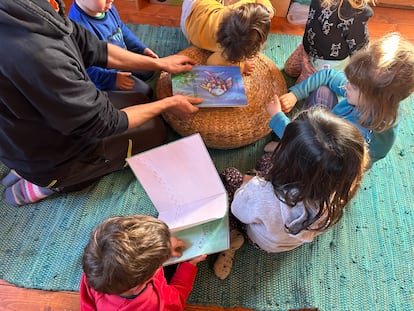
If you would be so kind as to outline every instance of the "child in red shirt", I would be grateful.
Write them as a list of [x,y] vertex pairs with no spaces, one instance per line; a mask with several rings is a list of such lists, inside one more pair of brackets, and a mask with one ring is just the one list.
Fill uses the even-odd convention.
[[181,263],[168,284],[161,265],[172,256],[177,257],[181,256],[180,250],[185,247],[185,243],[171,236],[167,225],[154,217],[141,215],[126,216],[112,217],[100,224],[92,233],[83,255],[82,264],[84,272],[82,276],[80,288],[81,311],[97,310],[101,311],[119,310],[150,311],[154,310],[179,311],[184,310],[186,300],[190,293],[196,275],[198,262],[205,260],[206,254],[186,262]]

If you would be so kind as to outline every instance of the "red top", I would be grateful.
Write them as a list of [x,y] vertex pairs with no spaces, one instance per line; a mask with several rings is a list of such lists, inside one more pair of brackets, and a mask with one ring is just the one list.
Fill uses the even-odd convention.
[[86,281],[86,277],[84,273],[82,275],[80,290],[80,295],[81,311],[112,311],[116,310],[123,311],[183,311],[185,306],[186,300],[191,292],[193,283],[196,275],[197,267],[187,262],[184,262],[179,265],[176,272],[168,285],[162,268],[159,269],[143,291],[136,296],[129,298],[122,297],[118,295],[113,295],[100,293],[89,287]]

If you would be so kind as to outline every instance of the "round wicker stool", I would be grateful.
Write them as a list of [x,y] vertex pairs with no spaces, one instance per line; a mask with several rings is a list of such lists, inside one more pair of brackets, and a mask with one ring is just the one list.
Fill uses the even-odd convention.
[[[231,149],[245,146],[258,140],[269,134],[271,130],[268,125],[270,119],[265,109],[265,104],[271,100],[275,94],[281,95],[287,92],[286,82],[281,72],[270,59],[263,54],[260,54],[254,59],[256,67],[252,75],[243,75],[243,80],[248,101],[248,105],[244,107],[208,108],[200,108],[200,111],[188,118],[180,118],[170,113],[164,113],[163,115],[166,120],[177,133],[183,136],[187,136],[196,133],[200,133],[207,147],[222,149]],[[157,82],[156,92],[159,99],[172,95],[171,75],[163,71]],[[211,52],[191,46],[178,53],[190,57],[199,65],[205,65],[207,59]]]

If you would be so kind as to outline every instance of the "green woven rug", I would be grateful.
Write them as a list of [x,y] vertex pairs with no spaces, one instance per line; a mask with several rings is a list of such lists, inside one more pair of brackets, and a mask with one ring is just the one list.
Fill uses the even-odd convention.
[[[236,253],[233,271],[227,280],[221,281],[214,276],[211,269],[212,258],[201,264],[189,303],[203,305],[217,305],[223,307],[239,306],[259,310],[281,310],[317,307],[322,311],[335,310],[396,310],[401,311],[414,310],[413,270],[414,246],[414,220],[413,216],[414,186],[414,145],[414,96],[404,101],[400,132],[395,145],[387,158],[374,165],[363,181],[363,186],[338,225],[318,238],[312,243],[286,253],[269,255],[245,245]],[[140,213],[156,215],[155,210],[142,188],[128,168],[105,177],[96,184],[81,192],[59,196],[26,207],[14,208],[0,200],[0,278],[22,287],[50,290],[77,290],[81,273],[81,253],[91,231],[100,222],[110,216]],[[129,25],[143,41],[162,56],[175,53],[188,46],[179,29],[175,28]],[[244,171],[253,167],[269,137],[248,146],[230,151],[210,150],[218,170],[234,165]],[[265,52],[281,69],[285,60],[300,41],[300,37],[271,34]],[[0,165],[0,178],[7,173],[6,167]],[[0,196],[4,195],[4,187],[0,186]]]

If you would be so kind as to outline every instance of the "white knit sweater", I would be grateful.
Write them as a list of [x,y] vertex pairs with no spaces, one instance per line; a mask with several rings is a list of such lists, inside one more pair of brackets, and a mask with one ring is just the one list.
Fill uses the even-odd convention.
[[[247,233],[250,239],[266,252],[273,253],[288,251],[297,247],[307,242],[312,242],[314,237],[322,232],[309,231],[304,230],[295,235],[288,233],[284,226],[292,227],[296,223],[300,223],[309,217],[302,204],[298,204],[292,208],[288,206],[279,200],[274,193],[272,184],[260,177],[256,176],[237,190],[231,205],[231,210],[234,216],[247,225]],[[311,217],[317,213],[313,210]]]

